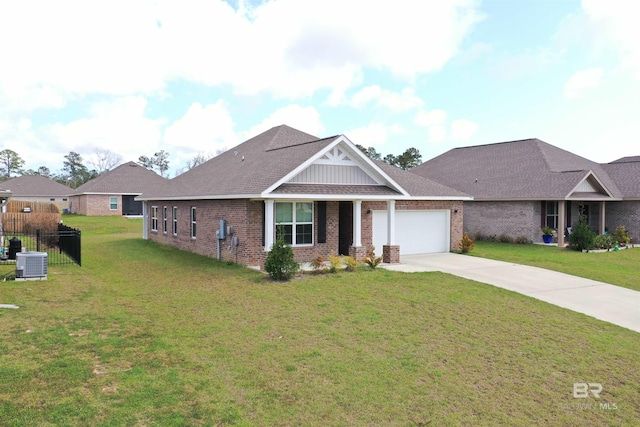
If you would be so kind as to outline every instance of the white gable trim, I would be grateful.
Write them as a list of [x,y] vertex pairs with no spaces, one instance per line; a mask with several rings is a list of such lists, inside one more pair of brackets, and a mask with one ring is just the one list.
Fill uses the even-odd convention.
[[363,153],[344,135],[340,135],[330,144],[322,150],[312,156],[292,171],[263,191],[262,196],[267,197],[273,191],[281,185],[288,182],[320,159],[325,158],[330,160],[326,153],[333,153],[333,149],[338,145],[344,143],[349,150],[349,160],[355,162],[360,166],[362,170],[370,176],[377,182],[381,184],[386,185],[405,196],[409,196],[409,193],[384,172],[370,159]]
[[[574,193],[579,192],[585,192],[583,188],[585,184],[593,190],[588,192],[603,193],[610,198],[615,198],[612,194],[600,180],[592,171],[588,171],[583,178],[569,193],[566,198],[569,199]],[[595,181],[597,187],[594,187],[592,183],[588,181],[590,178]]]

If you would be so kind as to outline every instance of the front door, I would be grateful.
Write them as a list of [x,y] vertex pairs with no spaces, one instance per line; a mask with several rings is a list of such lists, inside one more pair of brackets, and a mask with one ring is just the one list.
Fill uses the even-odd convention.
[[339,246],[339,255],[349,255],[349,249],[353,241],[353,203],[349,201],[341,201],[339,204],[339,228],[338,232]]

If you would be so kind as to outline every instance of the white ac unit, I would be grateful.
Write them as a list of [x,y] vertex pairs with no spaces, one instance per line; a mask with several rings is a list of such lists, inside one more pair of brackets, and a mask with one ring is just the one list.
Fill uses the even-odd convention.
[[48,254],[45,252],[18,252],[16,255],[16,278],[33,279],[47,279],[48,267]]

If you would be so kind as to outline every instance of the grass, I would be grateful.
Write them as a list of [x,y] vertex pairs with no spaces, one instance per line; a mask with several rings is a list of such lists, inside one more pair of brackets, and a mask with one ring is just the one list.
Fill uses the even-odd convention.
[[[303,275],[288,283],[272,283],[263,274],[139,239],[140,220],[70,217],[64,222],[83,229],[83,266],[50,267],[49,281],[0,283],[0,302],[20,305],[20,310],[0,310],[0,418],[2,426],[123,426],[304,425],[308,426],[349,425],[419,426],[434,425],[635,425],[640,415],[639,339],[636,333],[514,293],[440,273],[406,274],[377,269],[325,275]],[[602,399],[573,399],[573,383],[594,381],[603,385]]]
[[640,291],[640,248],[630,249],[600,253],[584,253],[561,248],[556,246],[534,245],[524,245],[481,241],[475,243],[475,248],[469,255],[511,262],[534,266],[583,277]]

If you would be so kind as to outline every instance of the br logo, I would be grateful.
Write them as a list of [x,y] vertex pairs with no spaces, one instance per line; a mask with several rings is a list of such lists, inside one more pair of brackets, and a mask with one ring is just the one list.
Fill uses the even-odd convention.
[[588,398],[590,393],[592,394],[594,398],[599,399],[601,393],[603,389],[602,385],[599,383],[573,383],[573,398]]

